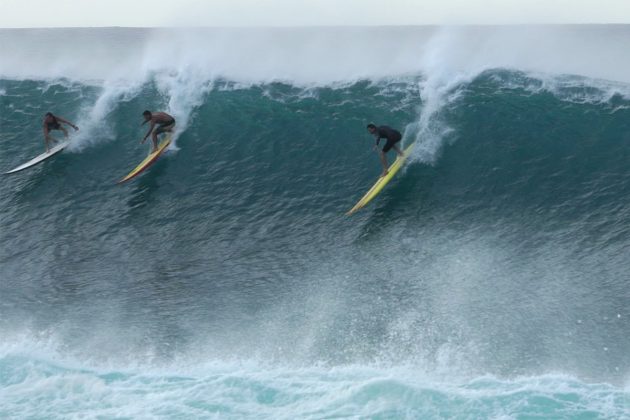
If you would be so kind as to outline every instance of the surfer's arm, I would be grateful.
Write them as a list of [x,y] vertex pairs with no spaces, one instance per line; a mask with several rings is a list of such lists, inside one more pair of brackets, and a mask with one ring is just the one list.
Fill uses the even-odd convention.
[[141,143],[144,143],[146,140],[150,135],[154,128],[156,123],[153,121],[151,121],[151,124],[147,133],[144,137]]
[[61,122],[69,125],[75,129],[76,130],[78,130],[78,127],[69,121],[61,117],[57,116],[57,120]]
[[49,142],[49,131],[47,126],[44,122],[43,127],[43,131],[45,147],[47,152],[48,152],[49,148],[48,144]]

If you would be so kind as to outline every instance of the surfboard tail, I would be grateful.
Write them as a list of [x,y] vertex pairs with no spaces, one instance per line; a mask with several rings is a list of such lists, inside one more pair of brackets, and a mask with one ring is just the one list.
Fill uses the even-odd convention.
[[70,143],[70,141],[65,141],[53,147],[47,152],[41,154],[27,162],[11,170],[4,173],[5,174],[13,174],[29,168],[38,164],[46,160],[59,153],[67,147]]

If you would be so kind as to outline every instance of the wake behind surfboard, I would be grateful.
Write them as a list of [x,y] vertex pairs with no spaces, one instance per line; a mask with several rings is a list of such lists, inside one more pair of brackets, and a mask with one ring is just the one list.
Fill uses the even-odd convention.
[[70,144],[70,141],[64,141],[52,147],[48,152],[41,154],[27,162],[9,171],[5,172],[5,174],[10,174],[18,172],[31,167],[55,155],[60,152]]
[[120,184],[130,180],[141,174],[145,170],[158,159],[161,154],[166,150],[171,143],[171,136],[169,133],[164,140],[162,140],[158,146],[158,148],[155,152],[151,153],[137,166],[128,174],[117,182]]
[[389,167],[387,175],[380,177],[377,181],[350,211],[347,212],[346,215],[352,215],[370,202],[373,198],[377,196],[380,192],[395,175],[400,169],[412,151],[415,144],[415,141],[405,149],[402,157],[398,157],[394,163]]

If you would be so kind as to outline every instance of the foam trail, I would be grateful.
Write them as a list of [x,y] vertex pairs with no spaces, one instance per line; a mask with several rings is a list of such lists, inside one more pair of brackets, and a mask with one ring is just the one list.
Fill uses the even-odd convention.
[[104,82],[101,93],[93,105],[83,112],[76,124],[80,127],[80,131],[71,144],[69,150],[80,152],[85,148],[93,145],[105,140],[114,140],[116,130],[108,116],[113,113],[121,102],[126,102],[132,99],[138,94],[142,84],[120,80]]
[[[422,102],[421,111],[417,121],[409,125],[407,131],[420,142],[414,152],[415,158],[426,163],[435,162],[446,137],[453,131],[441,118],[442,111],[460,97],[463,87],[485,71],[500,68],[522,70],[525,79],[530,78],[536,81],[533,85],[513,83],[512,88],[524,88],[532,92],[549,91],[561,99],[572,102],[605,102],[620,94],[626,98],[630,93],[627,75],[621,74],[616,66],[604,65],[617,56],[616,47],[608,42],[629,36],[628,31],[617,28],[591,27],[579,29],[575,27],[516,27],[477,28],[473,27],[442,27],[426,43],[421,61],[422,72],[425,77],[419,85]],[[601,61],[594,65],[593,56],[598,56]]]
[[[79,152],[100,142],[114,140],[116,131],[108,117],[117,109],[121,102],[128,102],[136,97],[146,82],[117,80],[103,82],[102,91],[92,106],[88,107],[82,114],[77,123],[81,130],[76,136],[69,150]],[[161,94],[167,98],[168,108],[165,110],[177,119],[177,125],[171,150],[177,150],[176,141],[180,134],[184,132],[189,123],[191,115],[195,108],[201,104],[206,93],[211,89],[212,83],[206,81],[191,68],[171,72],[160,73],[153,76]]]
[[205,75],[199,72],[197,68],[188,66],[175,72],[164,73],[156,75],[156,80],[158,88],[161,92],[169,98],[167,112],[173,115],[177,122],[172,145],[169,150],[178,150],[177,145],[177,138],[185,131],[189,124],[194,109],[203,103],[204,96],[212,89],[212,82],[207,80]]
[[447,106],[457,100],[461,92],[460,88],[469,82],[487,68],[483,66],[467,68],[463,66],[458,55],[452,52],[457,50],[461,34],[457,28],[442,28],[429,42],[422,59],[426,76],[419,84],[420,94],[422,101],[421,111],[418,120],[407,129],[414,136],[419,145],[414,152],[415,158],[426,163],[432,163],[436,161],[445,138],[452,130],[441,118],[440,113]]

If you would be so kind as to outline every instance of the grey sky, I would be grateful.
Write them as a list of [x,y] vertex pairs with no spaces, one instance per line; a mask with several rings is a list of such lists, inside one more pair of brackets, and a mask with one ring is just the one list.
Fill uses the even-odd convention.
[[182,0],[167,2],[139,0],[2,0],[3,7],[0,16],[0,28],[18,27],[161,26],[187,25],[202,26],[293,26],[316,25],[402,25],[435,24],[507,24],[530,23],[630,23],[630,0]]

